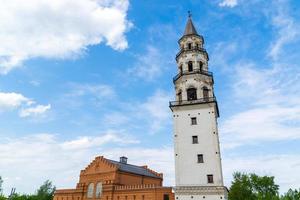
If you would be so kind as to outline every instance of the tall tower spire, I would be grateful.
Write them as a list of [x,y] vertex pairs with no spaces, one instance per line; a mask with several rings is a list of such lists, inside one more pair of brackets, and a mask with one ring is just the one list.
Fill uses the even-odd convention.
[[190,10],[188,13],[188,20],[185,28],[184,35],[198,35],[198,34],[195,27],[194,26],[193,21],[192,23],[192,18],[191,18],[192,16]]
[[175,165],[176,183],[175,194],[176,200],[183,200],[202,199],[212,200],[227,199],[227,190],[223,183],[223,179],[217,122],[219,115],[218,105],[214,93],[214,85],[213,75],[208,69],[208,64],[209,58],[204,46],[204,38],[196,32],[190,13],[183,36],[179,40],[180,51],[176,56],[176,60],[178,68],[178,74],[173,78],[176,94],[176,100],[170,102],[170,107],[173,113],[174,125],[174,139]]

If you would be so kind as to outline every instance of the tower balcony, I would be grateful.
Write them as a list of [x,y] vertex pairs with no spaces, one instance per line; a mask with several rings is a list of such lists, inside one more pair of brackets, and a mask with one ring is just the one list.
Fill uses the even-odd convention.
[[207,58],[209,61],[209,57],[207,52],[205,48],[194,46],[191,48],[181,48],[179,52],[179,53],[176,54],[176,61],[178,61],[178,58],[182,53],[187,52],[200,52],[204,53],[207,57]]
[[174,101],[170,101],[169,104],[170,109],[173,110],[172,108],[174,107],[190,105],[203,104],[211,103],[215,103],[217,115],[219,118],[219,110],[217,101],[215,96],[211,97],[199,98],[198,99],[192,100],[188,100]]
[[174,101],[170,101],[169,104],[170,107],[180,106],[185,105],[189,105],[200,104],[207,103],[216,102],[216,97],[207,97],[205,98],[201,98],[193,100],[188,100]]
[[200,69],[191,71],[186,70],[181,72],[176,75],[173,79],[173,83],[175,83],[181,76],[186,75],[196,74],[200,74],[208,76],[213,77],[213,73],[208,71],[203,70],[199,70]]

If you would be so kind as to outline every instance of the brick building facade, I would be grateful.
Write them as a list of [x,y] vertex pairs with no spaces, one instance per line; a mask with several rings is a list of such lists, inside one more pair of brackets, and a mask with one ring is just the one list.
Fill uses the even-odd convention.
[[75,189],[66,189],[56,190],[54,197],[54,200],[174,200],[174,195],[171,187],[162,187],[163,179],[163,175],[152,170],[145,166],[139,166],[128,164],[126,157],[121,157],[119,162],[107,159],[101,156],[95,158],[85,169],[81,171],[79,181]]

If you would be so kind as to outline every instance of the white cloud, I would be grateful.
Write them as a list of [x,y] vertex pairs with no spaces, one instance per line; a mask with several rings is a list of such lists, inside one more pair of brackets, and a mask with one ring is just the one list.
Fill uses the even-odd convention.
[[107,1],[98,0],[27,0],[25,5],[17,0],[3,1],[0,8],[0,73],[4,74],[16,67],[20,66],[25,61],[29,59],[38,57],[60,59],[71,58],[82,54],[89,45],[96,45],[104,42],[108,45],[117,50],[124,50],[128,45],[124,34],[130,28],[131,24],[127,19],[127,12],[129,4],[129,0],[105,0]]
[[239,145],[255,143],[259,142],[270,141],[289,140],[300,139],[300,106],[293,107],[275,106],[265,106],[267,107],[253,108],[248,110],[234,115],[234,116],[228,119],[222,124],[221,131],[224,135],[223,146],[225,148],[232,148]]
[[26,104],[31,104],[32,102],[32,101],[21,94],[17,93],[6,93],[0,92],[0,111],[2,111],[8,109],[13,109],[18,107],[22,105],[21,104],[25,103]]
[[116,94],[114,90],[111,86],[103,84],[71,84],[72,90],[71,92],[66,95],[71,96],[78,96],[76,97],[91,95],[97,98],[97,99],[108,98],[112,98],[116,96]]
[[26,108],[22,109],[19,114],[20,117],[26,117],[35,116],[43,114],[47,111],[51,109],[51,105],[49,104],[47,105],[38,105],[34,107]]
[[280,190],[282,193],[286,192],[290,188],[297,189],[295,188],[300,188],[300,182],[299,184],[300,177],[300,173],[295,173],[300,171],[300,156],[295,154],[288,155],[283,154],[279,155],[264,155],[237,157],[226,158],[225,156],[223,160],[225,185],[229,186],[232,179],[232,174],[235,172],[255,173],[261,175],[275,176],[275,182],[280,185]]
[[30,99],[19,93],[13,93],[15,92],[8,93],[0,92],[0,111],[4,112],[5,111],[14,109],[18,109],[19,111],[19,116],[22,117],[38,116],[45,113],[45,112],[51,108],[51,104],[45,105],[36,105],[36,102]]
[[153,95],[148,98],[147,98],[146,102],[141,105],[138,109],[143,112],[144,117],[146,116],[150,125],[150,130],[152,134],[156,133],[164,127],[169,124],[170,124],[172,119],[170,110],[168,106],[171,99],[173,99],[171,94],[161,90],[157,90]]
[[172,96],[169,92],[162,90],[156,90],[154,93],[147,97],[145,97],[144,102],[132,101],[125,102],[125,101],[118,104],[118,111],[109,113],[104,116],[102,120],[103,124],[108,127],[119,127],[121,128],[125,126],[127,129],[136,128],[142,128],[146,133],[150,134],[154,134],[158,133],[162,130],[170,125],[172,119],[171,116],[171,112],[168,106],[171,98],[172,100]]
[[106,124],[114,126],[118,125],[122,125],[126,124],[130,121],[130,117],[124,113],[120,112],[113,112],[111,113],[110,113],[104,116],[103,121]]
[[132,68],[129,68],[128,73],[132,76],[143,79],[149,81],[153,80],[161,75],[164,69],[166,63],[165,62],[162,56],[162,53],[156,48],[152,46],[148,46],[147,49],[146,53],[143,55],[137,55],[136,60],[137,58],[137,61]]
[[238,0],[224,0],[218,4],[220,5],[218,6],[223,7],[232,7],[230,8],[237,6],[238,4]]
[[62,141],[52,134],[44,134],[34,135],[18,138],[0,138],[0,169],[1,175],[4,179],[4,190],[7,195],[11,187],[17,187],[17,192],[24,193],[33,192],[41,183],[47,179],[51,179],[58,188],[71,188],[75,187],[79,176],[80,170],[84,168],[93,160],[95,156],[103,155],[108,158],[118,160],[120,156],[126,155],[129,159],[128,162],[133,164],[142,165],[147,165],[151,168],[160,172],[165,172],[165,183],[170,184],[174,184],[173,148],[169,147],[155,148],[145,148],[134,146],[138,142],[130,137],[116,133],[105,133],[101,135]]
[[62,148],[66,150],[75,149],[83,149],[95,147],[103,145],[109,143],[118,143],[119,145],[122,144],[135,144],[139,143],[139,141],[134,139],[127,135],[122,134],[124,135],[119,134],[114,131],[107,131],[107,133],[106,134],[99,137],[90,137],[86,136],[70,141],[69,141],[62,143]]
[[284,46],[298,39],[299,34],[300,36],[300,30],[299,32],[300,27],[290,15],[289,13],[290,13],[289,9],[285,1],[278,1],[280,0],[276,1],[275,12],[272,16],[272,24],[276,30],[275,34],[277,34],[277,38],[276,39],[271,45],[270,49],[269,54],[273,59],[278,60],[282,51]]
[[299,103],[300,97],[299,93],[300,89],[299,78],[296,74],[299,74],[299,69],[292,67],[285,66],[284,64],[276,65],[269,69],[259,69],[253,64],[245,64],[239,63],[235,75],[233,87],[233,95],[232,102],[235,106],[243,108],[242,110],[227,118],[221,125],[220,129],[223,134],[224,148],[233,148],[240,145],[251,144],[259,142],[286,140],[300,139],[300,108]]

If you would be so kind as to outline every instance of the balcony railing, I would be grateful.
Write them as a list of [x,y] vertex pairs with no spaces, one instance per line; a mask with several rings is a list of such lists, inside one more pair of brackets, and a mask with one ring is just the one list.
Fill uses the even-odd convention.
[[208,55],[206,49],[199,47],[195,46],[191,48],[184,48],[180,49],[179,53],[176,54],[176,61],[177,59],[183,52],[194,51],[199,51],[205,53],[208,58]]
[[185,70],[187,71],[183,71],[179,73],[173,78],[173,82],[177,81],[182,75],[198,74],[206,75],[207,76],[211,76],[212,78],[213,74],[214,73],[207,71],[203,70],[199,70],[200,69],[196,70],[190,71]]
[[205,103],[216,102],[216,98],[214,97],[205,97],[207,98],[202,98],[194,100],[187,100],[175,101],[171,101],[169,102],[169,106],[172,107],[186,105],[202,104]]

